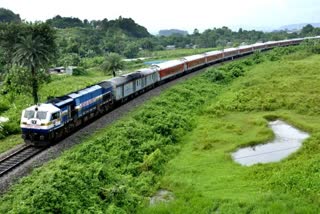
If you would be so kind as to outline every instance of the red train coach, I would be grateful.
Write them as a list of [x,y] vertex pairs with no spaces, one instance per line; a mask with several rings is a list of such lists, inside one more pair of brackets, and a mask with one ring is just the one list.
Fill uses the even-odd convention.
[[266,48],[266,44],[264,43],[257,43],[252,45],[254,51],[257,51],[262,50]]
[[267,45],[266,46],[266,49],[269,49],[279,46],[279,42],[275,41],[269,41],[263,44]]
[[182,60],[186,62],[187,66],[187,70],[190,71],[194,69],[196,69],[200,67],[205,65],[206,61],[206,59],[204,55],[191,55],[193,56],[188,56],[181,59]]
[[237,48],[227,48],[229,49],[224,49],[223,54],[223,56],[225,59],[233,57],[238,55],[239,53],[239,49]]
[[203,55],[205,55],[206,63],[210,64],[218,61],[222,59],[223,57],[223,52],[221,51],[210,51],[212,52],[208,52]]
[[240,46],[239,49],[239,53],[242,55],[250,53],[254,52],[253,51],[253,49],[251,45],[247,45],[243,46]]
[[164,80],[182,73],[186,70],[187,70],[187,66],[185,62],[181,60],[172,60],[158,64],[152,65],[152,68],[156,69],[158,72],[160,77],[160,81]]

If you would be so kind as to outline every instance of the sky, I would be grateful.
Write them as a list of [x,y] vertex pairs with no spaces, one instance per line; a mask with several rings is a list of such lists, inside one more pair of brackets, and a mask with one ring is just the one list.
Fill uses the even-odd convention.
[[290,24],[309,23],[315,23],[320,22],[320,0],[218,0],[198,0],[194,1],[188,0],[183,1],[167,0],[154,1],[148,0],[71,0],[0,0],[0,6],[11,10],[15,13],[18,13],[22,19],[29,21],[44,21],[57,15],[69,17],[77,17],[81,19],[96,20],[101,20],[105,18],[109,20],[118,18],[120,16],[127,18],[132,18],[137,23],[147,28],[149,32],[155,34],[162,29],[176,29],[187,30],[191,34],[196,27],[201,32],[206,29],[225,26],[235,30],[241,27],[244,29],[270,30],[277,29],[281,26]]

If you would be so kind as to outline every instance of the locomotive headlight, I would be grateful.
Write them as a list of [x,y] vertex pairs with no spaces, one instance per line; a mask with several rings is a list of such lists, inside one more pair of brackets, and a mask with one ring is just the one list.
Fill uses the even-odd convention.
[[52,121],[51,121],[47,123],[41,123],[41,126],[48,126],[52,124]]

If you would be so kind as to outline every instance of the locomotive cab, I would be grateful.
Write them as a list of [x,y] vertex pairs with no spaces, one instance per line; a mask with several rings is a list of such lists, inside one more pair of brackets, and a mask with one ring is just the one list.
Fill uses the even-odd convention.
[[22,136],[26,143],[33,144],[45,142],[48,142],[52,139],[53,131],[57,128],[61,126],[61,114],[60,109],[51,104],[41,104],[39,105],[35,105],[23,110],[21,118],[21,122]]

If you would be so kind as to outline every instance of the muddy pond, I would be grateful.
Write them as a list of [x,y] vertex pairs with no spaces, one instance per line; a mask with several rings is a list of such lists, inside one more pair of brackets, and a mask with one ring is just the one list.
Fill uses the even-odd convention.
[[264,144],[242,148],[233,153],[232,156],[233,160],[243,165],[248,166],[253,165],[258,163],[262,163],[277,162],[285,158],[291,154],[297,151],[302,145],[303,141],[309,137],[309,134],[298,129],[280,120],[277,120],[269,122],[269,127],[273,130],[275,137],[273,140]]

